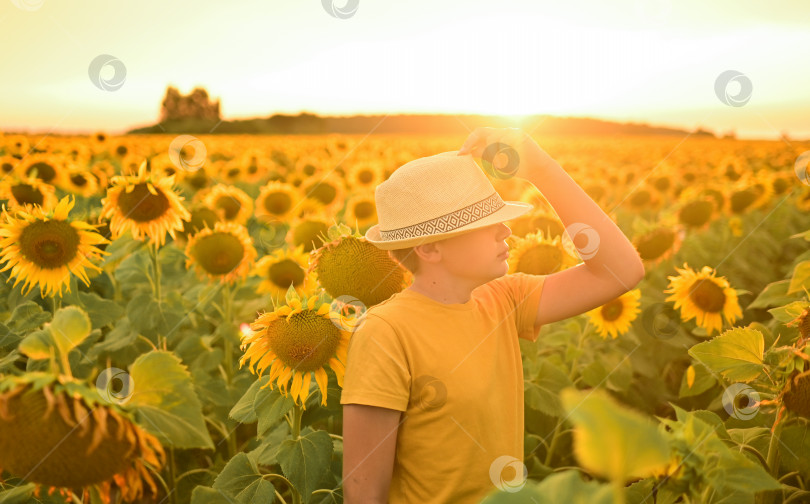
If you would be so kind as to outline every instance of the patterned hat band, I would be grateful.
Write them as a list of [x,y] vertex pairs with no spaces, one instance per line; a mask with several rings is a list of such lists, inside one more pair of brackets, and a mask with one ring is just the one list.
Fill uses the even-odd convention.
[[505,203],[497,192],[493,192],[492,194],[481,200],[453,212],[429,220],[405,227],[388,231],[380,230],[380,235],[383,240],[399,240],[423,236],[428,236],[443,233],[449,233],[488,216],[505,206]]

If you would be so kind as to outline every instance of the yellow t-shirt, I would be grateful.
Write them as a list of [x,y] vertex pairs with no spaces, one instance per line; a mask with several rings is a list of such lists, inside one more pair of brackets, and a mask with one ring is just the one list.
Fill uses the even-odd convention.
[[[444,304],[407,289],[368,309],[363,320],[350,339],[340,404],[365,404],[403,411],[397,435],[395,460],[388,503],[478,503],[486,495],[497,488],[490,476],[491,467],[504,467],[504,461],[523,460],[524,424],[524,387],[522,362],[518,337],[535,342],[540,326],[534,325],[545,276],[513,272],[475,288],[465,304]],[[508,481],[515,477],[514,469],[505,469],[497,478]]]

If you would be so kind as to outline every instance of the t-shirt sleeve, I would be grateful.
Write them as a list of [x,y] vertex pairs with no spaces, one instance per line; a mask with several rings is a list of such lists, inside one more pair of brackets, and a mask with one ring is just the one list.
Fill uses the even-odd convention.
[[545,280],[547,275],[539,275],[517,272],[500,277],[492,281],[496,292],[507,297],[513,310],[518,333],[518,337],[534,342],[538,336],[541,325],[535,325],[536,318]]
[[354,331],[349,342],[340,404],[361,404],[382,407],[402,411],[406,411],[410,396],[411,376],[407,358],[398,334],[390,324],[380,317],[367,312],[364,320]]

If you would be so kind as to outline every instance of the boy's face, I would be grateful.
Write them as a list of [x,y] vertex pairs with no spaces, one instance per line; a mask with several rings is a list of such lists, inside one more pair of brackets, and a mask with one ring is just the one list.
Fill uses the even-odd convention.
[[438,266],[443,268],[452,275],[484,283],[504,275],[508,272],[507,256],[501,255],[509,249],[505,239],[511,235],[511,230],[505,223],[498,223],[429,244],[420,246],[427,256],[421,256],[421,263],[430,263],[429,267]]

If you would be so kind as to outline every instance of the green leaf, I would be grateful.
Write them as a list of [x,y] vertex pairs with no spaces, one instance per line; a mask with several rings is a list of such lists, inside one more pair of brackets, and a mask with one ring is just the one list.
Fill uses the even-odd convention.
[[275,488],[269,481],[264,480],[255,461],[245,453],[239,453],[229,461],[215,480],[213,488],[235,499],[237,504],[268,503],[274,502],[275,497]]
[[526,405],[549,416],[560,417],[565,415],[559,398],[559,392],[563,389],[572,385],[571,381],[565,373],[545,359],[539,361],[539,368],[535,379],[524,383]]
[[181,295],[176,291],[167,291],[159,303],[151,292],[145,292],[137,295],[131,299],[127,306],[127,317],[135,328],[144,333],[156,331],[163,335],[167,336],[178,327],[185,315],[183,311]]
[[605,391],[598,389],[584,391],[568,388],[561,392],[562,403],[575,426],[574,437],[574,451],[580,464],[588,471],[604,476],[617,483],[625,484],[629,479],[646,477],[669,463],[670,453],[667,439],[651,420],[617,402]]
[[304,502],[309,502],[311,493],[317,489],[317,485],[330,470],[333,447],[331,438],[325,430],[317,430],[295,440],[287,439],[280,445],[278,453],[278,460],[284,474],[303,497]]
[[810,261],[803,261],[798,264],[794,268],[787,293],[803,292],[804,287],[810,286]]
[[54,342],[62,355],[67,355],[70,351],[81,343],[90,333],[92,329],[92,325],[89,317],[85,311],[77,306],[69,306],[60,309],[55,313],[53,319],[48,326]]
[[256,422],[258,418],[254,409],[254,403],[256,395],[262,386],[266,385],[269,379],[269,375],[263,375],[252,383],[245,393],[233,407],[229,413],[229,417],[242,423],[249,423]]
[[18,347],[19,351],[32,359],[47,359],[55,354],[55,346],[50,331],[46,329],[42,329],[33,332],[28,335],[20,342]]
[[11,315],[10,322],[11,320],[10,328],[14,331],[20,333],[25,333],[40,326],[51,319],[51,313],[44,311],[40,305],[33,301],[27,301],[16,306]]
[[126,406],[134,409],[138,423],[165,443],[178,448],[200,448],[215,449],[205,424],[200,401],[195,393],[190,374],[179,358],[170,352],[155,350],[139,357],[130,368],[130,376],[134,383],[133,392]]
[[718,382],[706,367],[698,363],[698,364],[692,366],[695,371],[695,380],[691,387],[688,386],[686,373],[683,375],[680,387],[679,394],[680,398],[699,395],[713,387]]
[[549,476],[540,483],[526,481],[525,485],[519,489],[505,487],[503,491],[497,487],[481,501],[481,504],[523,504],[527,503],[546,504],[610,504],[614,502],[611,486],[606,484],[595,481],[584,481],[578,470],[567,470]]
[[733,328],[722,333],[711,340],[695,345],[689,349],[688,353],[711,371],[717,372],[727,379],[733,382],[750,382],[759,376],[763,369],[764,339],[762,333],[757,330],[748,328]]
[[33,500],[32,495],[36,486],[35,483],[29,483],[24,485],[0,492],[0,503],[7,504],[25,504],[29,503]]
[[258,418],[257,433],[260,438],[272,427],[293,407],[294,402],[291,396],[284,396],[276,386],[272,391],[267,387],[257,391],[254,401],[253,408]]
[[233,504],[232,500],[225,496],[223,492],[209,487],[199,486],[196,486],[192,492],[191,497],[191,504]]
[[747,309],[764,308],[783,305],[795,300],[796,296],[793,295],[789,296],[787,291],[791,280],[781,280],[779,281],[770,283],[765,288],[757,297],[755,300],[746,307]]
[[80,301],[90,317],[94,329],[103,327],[118,320],[123,316],[125,311],[123,307],[117,303],[111,300],[105,299],[94,293],[80,292],[78,294]]
[[780,322],[788,322],[796,318],[808,307],[810,307],[810,303],[803,301],[796,301],[784,306],[767,310],[774,318]]

